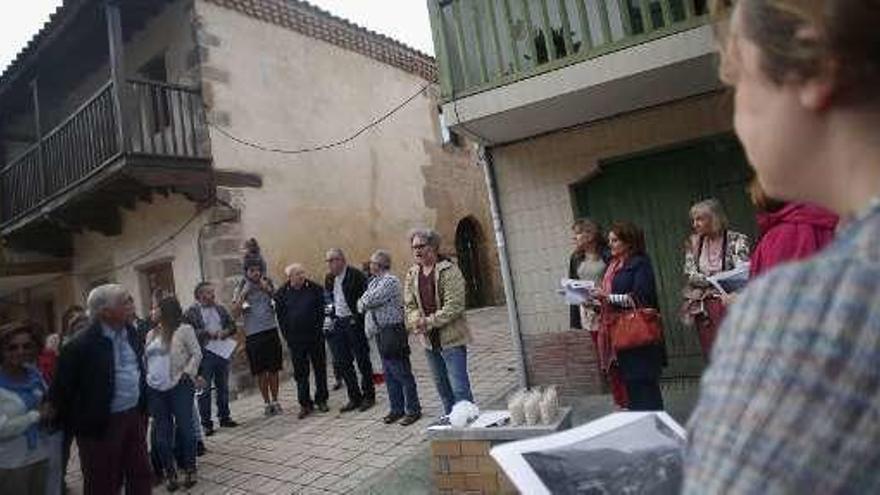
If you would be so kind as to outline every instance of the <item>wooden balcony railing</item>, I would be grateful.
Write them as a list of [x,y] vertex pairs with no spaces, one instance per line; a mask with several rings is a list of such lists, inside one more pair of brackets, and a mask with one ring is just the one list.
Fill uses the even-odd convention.
[[547,71],[698,26],[707,22],[706,0],[429,0],[430,15],[440,73],[441,94],[446,101],[514,82]]
[[158,82],[133,80],[128,82],[119,104],[126,118],[120,123],[116,102],[117,93],[114,83],[109,81],[57,126],[19,156],[0,168],[0,225],[4,225],[28,213],[88,180],[124,155],[144,155],[173,158],[207,158],[197,138],[206,123],[199,91],[190,88]]

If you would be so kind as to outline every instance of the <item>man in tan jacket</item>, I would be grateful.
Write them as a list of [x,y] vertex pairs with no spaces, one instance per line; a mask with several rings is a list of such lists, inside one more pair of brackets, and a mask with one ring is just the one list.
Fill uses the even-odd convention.
[[467,345],[471,339],[465,316],[465,282],[462,273],[453,262],[439,257],[440,235],[429,229],[416,229],[410,235],[415,263],[406,274],[404,300],[407,327],[409,331],[419,336],[425,346],[427,358],[433,374],[436,387],[443,403],[445,415],[449,415],[455,403],[462,401],[473,402],[467,366]]

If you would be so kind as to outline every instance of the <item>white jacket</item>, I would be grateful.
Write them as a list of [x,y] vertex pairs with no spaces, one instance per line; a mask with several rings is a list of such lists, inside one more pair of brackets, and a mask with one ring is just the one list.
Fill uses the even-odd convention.
[[0,387],[0,469],[13,469],[25,466],[47,459],[49,454],[49,441],[44,435],[40,435],[40,440],[35,448],[29,451],[25,432],[30,426],[38,422],[40,418],[39,412],[35,410],[27,411],[24,403],[16,393]]
[[[176,385],[184,373],[194,380],[197,375],[202,358],[202,352],[194,331],[193,327],[187,324],[182,324],[174,333],[170,345],[170,376],[172,385]],[[146,337],[146,349],[153,340],[161,338],[158,330],[151,330]]]

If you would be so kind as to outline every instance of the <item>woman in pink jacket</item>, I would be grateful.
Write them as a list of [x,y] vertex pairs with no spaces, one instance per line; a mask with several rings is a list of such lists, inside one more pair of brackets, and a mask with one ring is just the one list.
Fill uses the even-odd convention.
[[750,185],[750,193],[752,201],[759,211],[758,220],[761,237],[750,259],[750,274],[753,278],[784,262],[804,259],[821,250],[832,241],[838,222],[838,216],[823,208],[811,204],[794,202],[788,203],[780,202],[767,197],[755,178]]

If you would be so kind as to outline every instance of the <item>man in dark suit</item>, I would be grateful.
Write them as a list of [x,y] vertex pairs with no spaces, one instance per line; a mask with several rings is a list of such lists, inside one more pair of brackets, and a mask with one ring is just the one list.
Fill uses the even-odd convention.
[[118,493],[124,484],[127,494],[149,494],[151,490],[151,472],[146,443],[144,344],[128,321],[132,312],[132,301],[128,292],[120,285],[106,284],[92,290],[88,298],[88,311],[92,322],[90,327],[63,348],[59,360],[57,376],[48,395],[60,425],[77,440],[85,493]]
[[[347,412],[356,409],[365,411],[375,405],[375,390],[373,380],[373,369],[370,359],[369,344],[364,331],[363,315],[357,313],[357,302],[366,289],[366,276],[355,268],[347,265],[345,255],[341,249],[336,248],[328,250],[326,256],[329,272],[325,278],[325,290],[328,301],[332,302],[332,311],[329,316],[331,321],[328,330],[328,338],[334,358],[335,365],[341,374],[348,391],[349,402],[340,411]],[[355,360],[361,375],[359,386],[354,367]]]

